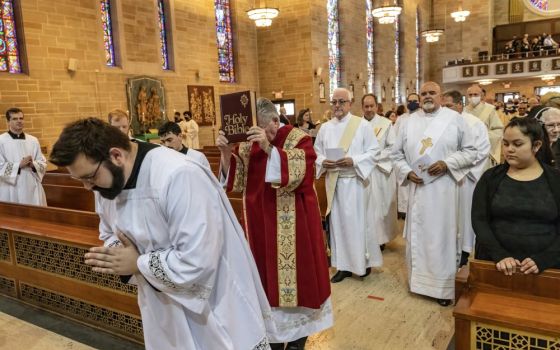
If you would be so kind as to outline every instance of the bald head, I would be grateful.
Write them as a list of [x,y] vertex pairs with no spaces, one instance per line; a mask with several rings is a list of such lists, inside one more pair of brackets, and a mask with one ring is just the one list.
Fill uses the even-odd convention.
[[474,84],[467,89],[467,95],[469,102],[470,106],[473,108],[475,107],[481,102],[483,94],[482,88],[478,85]]
[[333,93],[331,104],[331,108],[334,116],[340,120],[344,118],[347,115],[351,108],[351,96],[350,91],[344,88],[336,88]]
[[422,109],[427,113],[432,113],[439,109],[441,105],[441,90],[440,86],[436,83],[430,81],[423,84],[420,90],[420,101]]

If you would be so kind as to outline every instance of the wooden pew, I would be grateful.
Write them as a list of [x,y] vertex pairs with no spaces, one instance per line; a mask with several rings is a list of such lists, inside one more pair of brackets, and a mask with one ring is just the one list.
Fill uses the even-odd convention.
[[83,182],[71,178],[69,174],[61,173],[57,173],[47,172],[43,178],[42,183],[44,185],[57,185],[77,187],[83,187]]
[[[527,275],[518,272],[511,276],[506,276],[501,272],[497,271],[493,262],[475,260],[470,262],[468,280],[454,310],[456,350],[477,349],[496,349],[498,345],[500,349],[541,349],[558,348],[560,340],[560,270],[547,270],[538,275],[532,274]],[[520,344],[533,344],[523,346]]]
[[102,245],[98,238],[98,230],[99,218],[93,213],[56,208],[29,206],[0,202],[0,293],[7,296],[99,329],[141,343],[142,341],[142,325],[137,300],[137,291],[135,286],[121,283],[117,276],[94,273],[84,262],[84,255],[91,246]]
[[88,190],[83,187],[67,186],[43,184],[46,196],[48,206],[51,207],[61,208],[77,210],[93,212],[95,211],[95,201],[93,192]]

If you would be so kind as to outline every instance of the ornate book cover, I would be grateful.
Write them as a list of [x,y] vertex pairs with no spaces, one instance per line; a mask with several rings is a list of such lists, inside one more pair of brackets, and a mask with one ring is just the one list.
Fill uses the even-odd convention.
[[248,131],[252,126],[256,125],[256,96],[254,92],[250,91],[242,91],[242,92],[220,95],[221,117],[221,130],[225,133],[226,137],[230,143],[234,143],[246,141]]

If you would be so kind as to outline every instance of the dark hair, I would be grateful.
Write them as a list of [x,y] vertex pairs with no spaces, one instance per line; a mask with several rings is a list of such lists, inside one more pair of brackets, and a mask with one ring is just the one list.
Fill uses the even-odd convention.
[[364,95],[363,96],[361,100],[362,107],[364,103],[364,102],[367,97],[373,97],[376,104],[377,106],[377,99],[376,95],[375,95],[372,93],[368,93]]
[[518,127],[522,134],[530,138],[532,146],[538,141],[542,141],[542,145],[536,153],[536,157],[540,162],[548,165],[552,165],[553,155],[550,146],[548,134],[543,125],[535,119],[524,117],[515,117],[505,126],[504,131],[509,128]]
[[392,110],[390,110],[386,112],[384,116],[385,118],[390,119],[390,116],[394,113],[396,113]]
[[455,90],[450,90],[452,91],[448,91],[443,94],[444,97],[451,97],[453,101],[454,104],[462,104],[462,95],[459,91]]
[[397,116],[399,116],[403,115],[406,111],[406,109],[404,105],[399,105],[396,110],[396,111]]
[[192,118],[192,113],[189,111],[184,111],[183,114],[183,116],[190,116],[188,117]]
[[169,133],[172,133],[176,135],[180,135],[181,133],[181,129],[178,124],[174,122],[168,121],[158,128],[158,136],[162,137],[163,136]]
[[21,109],[14,107],[10,108],[6,111],[6,117],[7,121],[10,121],[11,117],[11,114],[23,113],[23,111]]
[[181,113],[177,111],[173,114],[176,116],[179,115],[180,117]]
[[[310,110],[311,109],[308,108],[300,110],[296,119],[296,123],[298,126],[302,126],[304,122],[303,117],[305,114],[306,113],[310,111]],[[313,124],[310,117],[309,124]]]
[[114,147],[123,149],[127,151],[131,151],[131,144],[129,138],[117,128],[112,126],[106,122],[94,117],[78,120],[67,125],[63,130],[53,147],[50,157],[50,161],[57,166],[67,166],[71,165],[79,154],[98,162],[105,160],[109,157],[109,150]]

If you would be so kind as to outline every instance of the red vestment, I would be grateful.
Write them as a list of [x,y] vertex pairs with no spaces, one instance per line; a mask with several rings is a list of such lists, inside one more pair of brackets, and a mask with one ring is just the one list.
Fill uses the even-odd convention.
[[227,191],[244,191],[245,223],[246,234],[265,290],[272,307],[294,307],[298,306],[319,309],[330,295],[329,274],[319,207],[314,185],[314,164],[316,157],[311,138],[300,130],[291,126],[284,126],[278,130],[276,137],[271,143],[279,152],[281,160],[281,184],[264,183],[268,156],[256,143],[242,143],[234,149],[230,165]]

